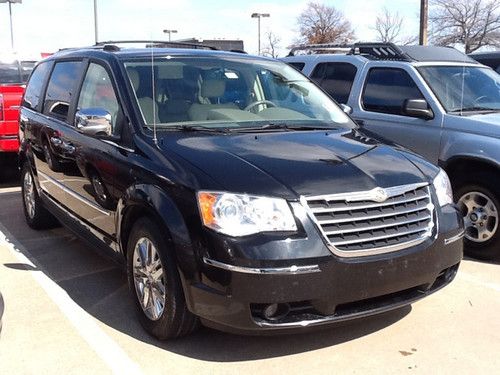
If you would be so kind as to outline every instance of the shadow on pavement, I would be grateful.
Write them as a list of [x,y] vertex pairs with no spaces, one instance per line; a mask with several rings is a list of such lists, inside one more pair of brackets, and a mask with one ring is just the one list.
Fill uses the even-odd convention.
[[0,188],[5,188],[19,186],[20,174],[17,163],[17,154],[10,155],[4,155],[0,154]]
[[0,199],[3,203],[0,213],[0,222],[10,233],[5,233],[9,240],[15,244],[19,244],[29,251],[28,255],[37,268],[10,262],[1,266],[17,269],[21,272],[40,269],[66,291],[71,298],[90,314],[105,324],[138,340],[177,354],[201,360],[222,362],[243,361],[289,355],[332,346],[364,336],[382,329],[400,320],[411,311],[410,307],[352,322],[343,323],[328,329],[316,329],[307,333],[272,336],[242,336],[227,334],[206,328],[202,328],[192,335],[178,340],[162,342],[150,336],[142,329],[135,315],[135,308],[127,286],[126,275],[111,261],[101,256],[63,227],[44,231],[34,231],[26,225],[22,214],[20,193],[0,193]]

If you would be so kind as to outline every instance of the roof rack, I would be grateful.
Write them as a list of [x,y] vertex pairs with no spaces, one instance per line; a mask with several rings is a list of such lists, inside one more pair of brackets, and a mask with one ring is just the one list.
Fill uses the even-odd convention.
[[361,55],[368,56],[375,59],[382,60],[389,60],[412,61],[414,60],[400,48],[392,43],[357,43],[350,45],[328,44],[319,44],[303,45],[292,48],[288,56],[294,56],[295,52],[301,50],[306,50],[327,53],[343,53],[351,55]]
[[111,46],[117,50],[121,49],[117,46],[120,44],[145,44],[146,48],[163,48],[167,47],[176,48],[186,48],[199,49],[218,50],[216,47],[199,44],[183,42],[168,41],[148,40],[119,40],[117,41],[105,41],[96,43],[93,47],[101,47],[105,50]]

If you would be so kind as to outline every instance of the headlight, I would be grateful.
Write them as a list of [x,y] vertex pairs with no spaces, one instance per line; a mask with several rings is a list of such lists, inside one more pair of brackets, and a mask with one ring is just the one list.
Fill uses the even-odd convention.
[[274,231],[293,231],[297,230],[295,220],[287,203],[284,199],[254,196],[228,193],[200,191],[197,195],[200,214],[204,225],[218,232],[231,236],[243,236],[261,232]]
[[445,171],[442,168],[435,178],[433,182],[434,187],[436,192],[439,204],[442,206],[453,203],[453,197],[451,184],[449,179]]

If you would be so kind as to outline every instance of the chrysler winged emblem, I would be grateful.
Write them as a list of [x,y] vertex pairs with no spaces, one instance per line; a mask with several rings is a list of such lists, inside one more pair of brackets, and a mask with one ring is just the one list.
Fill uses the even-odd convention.
[[375,188],[372,192],[372,197],[373,201],[380,203],[381,203],[387,200],[388,198],[388,194],[385,189],[381,188]]

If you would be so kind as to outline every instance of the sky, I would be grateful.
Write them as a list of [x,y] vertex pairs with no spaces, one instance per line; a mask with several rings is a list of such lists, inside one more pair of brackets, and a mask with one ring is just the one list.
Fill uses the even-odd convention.
[[[257,20],[250,17],[253,12],[270,13],[270,18],[262,18],[262,46],[265,46],[264,33],[271,31],[281,38],[279,54],[284,56],[288,48],[298,36],[297,18],[307,5],[308,0],[276,0],[262,1],[242,0],[222,1],[200,0],[97,0],[99,36],[100,41],[110,40],[145,39],[168,40],[163,29],[175,29],[179,32],[172,35],[172,40],[195,37],[205,39],[240,39],[244,41],[245,50],[251,53],[257,53]],[[54,52],[61,48],[90,45],[94,43],[94,29],[93,0],[23,0],[21,4],[12,4],[15,50],[22,55],[37,55],[41,52]],[[418,27],[419,0],[315,0],[317,2],[333,6],[343,11],[345,15],[351,22],[358,40],[363,41],[373,41],[375,36],[373,28],[376,17],[385,5],[391,12],[398,12],[403,18],[404,34],[417,35]],[[10,38],[8,5],[0,3],[0,51],[10,50]]]

